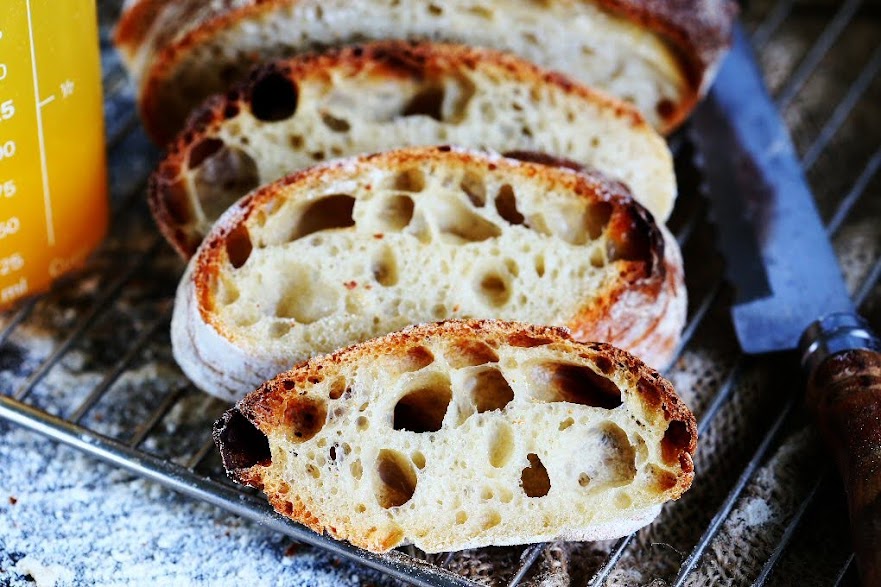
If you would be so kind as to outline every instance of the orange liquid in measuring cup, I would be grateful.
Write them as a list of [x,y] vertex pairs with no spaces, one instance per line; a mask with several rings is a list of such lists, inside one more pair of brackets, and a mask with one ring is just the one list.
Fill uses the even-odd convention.
[[105,234],[108,217],[105,155],[104,151],[101,79],[95,0],[1,0],[0,5],[0,309],[18,299],[46,289],[53,279],[81,264]]

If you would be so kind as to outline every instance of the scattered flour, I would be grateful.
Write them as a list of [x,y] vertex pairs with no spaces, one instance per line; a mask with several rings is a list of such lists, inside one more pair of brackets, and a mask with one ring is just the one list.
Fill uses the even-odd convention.
[[368,582],[378,586],[397,584],[307,546],[292,546],[292,540],[205,504],[198,503],[19,428],[0,421],[0,587],[39,586],[60,587],[86,585],[118,586],[129,585],[211,585],[232,580],[235,584],[298,587],[356,586]]

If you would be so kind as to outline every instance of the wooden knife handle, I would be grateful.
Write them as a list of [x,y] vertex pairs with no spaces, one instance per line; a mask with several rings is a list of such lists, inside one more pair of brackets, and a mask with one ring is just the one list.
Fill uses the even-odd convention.
[[813,413],[826,444],[835,459],[845,485],[850,515],[852,538],[862,585],[875,587],[881,585],[881,351],[881,344],[863,320],[853,314],[833,314],[815,323],[806,332],[801,343],[803,364],[808,370],[807,405]]

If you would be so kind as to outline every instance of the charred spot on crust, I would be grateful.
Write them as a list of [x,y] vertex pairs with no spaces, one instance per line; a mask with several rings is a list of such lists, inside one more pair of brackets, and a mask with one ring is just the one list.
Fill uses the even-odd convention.
[[298,104],[298,90],[295,84],[281,72],[271,70],[255,82],[251,94],[251,110],[255,117],[264,122],[275,122],[287,119],[295,114]]
[[268,439],[260,430],[237,409],[233,408],[224,413],[220,419],[214,424],[213,433],[213,439],[221,455],[223,464],[228,474],[235,478],[244,479],[237,473],[257,465],[268,466],[271,461],[271,454]]

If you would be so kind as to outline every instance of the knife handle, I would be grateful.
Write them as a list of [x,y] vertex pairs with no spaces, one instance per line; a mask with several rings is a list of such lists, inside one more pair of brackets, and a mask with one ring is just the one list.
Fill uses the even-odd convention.
[[852,539],[862,586],[881,586],[881,343],[862,319],[854,314],[832,314],[811,325],[801,339],[802,363],[809,373],[806,399],[808,407],[814,415],[826,445],[834,457],[844,482],[850,514]]

